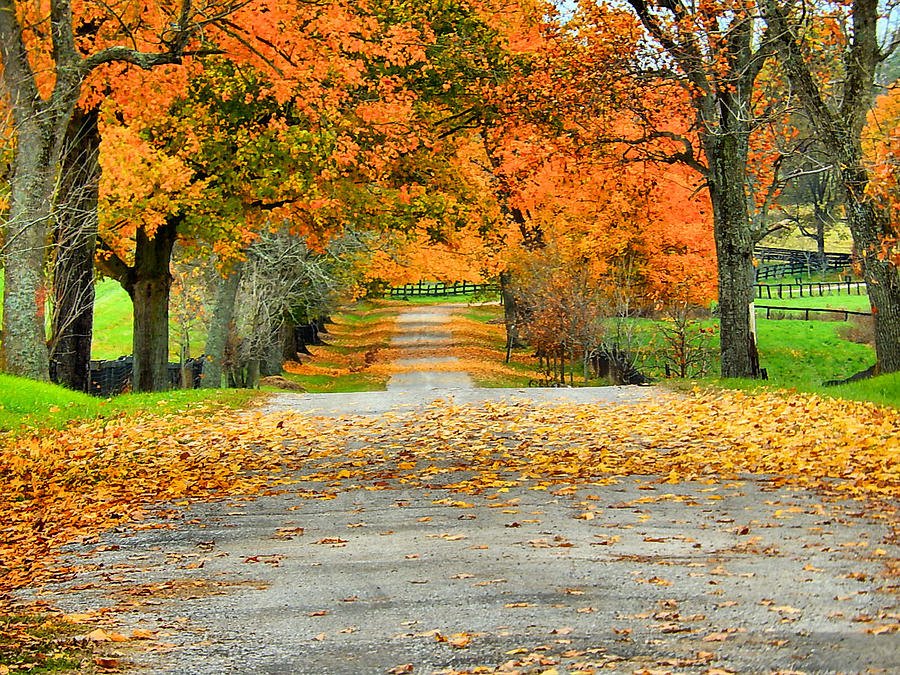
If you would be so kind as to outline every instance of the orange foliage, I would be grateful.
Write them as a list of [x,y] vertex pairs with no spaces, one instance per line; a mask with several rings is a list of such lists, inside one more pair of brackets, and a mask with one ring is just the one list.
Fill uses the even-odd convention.
[[871,111],[863,140],[865,153],[870,169],[870,182],[866,191],[883,206],[889,214],[891,221],[891,230],[897,234],[884,242],[885,253],[900,264],[900,254],[897,250],[897,242],[900,235],[900,181],[898,169],[900,165],[900,87],[895,85],[884,95],[878,98],[875,108]]

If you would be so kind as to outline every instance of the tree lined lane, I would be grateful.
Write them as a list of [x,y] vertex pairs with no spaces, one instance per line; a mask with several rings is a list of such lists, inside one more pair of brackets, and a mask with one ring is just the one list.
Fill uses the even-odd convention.
[[443,370],[433,370],[429,366],[459,362],[455,357],[444,357],[440,358],[415,356],[415,350],[430,349],[447,346],[452,343],[452,333],[449,326],[453,309],[449,307],[438,305],[419,309],[413,309],[403,312],[397,319],[398,332],[391,340],[392,345],[408,353],[410,357],[398,359],[396,364],[413,370],[394,374],[386,386],[390,392],[417,392],[438,389],[470,389],[475,386],[468,374],[463,371]]

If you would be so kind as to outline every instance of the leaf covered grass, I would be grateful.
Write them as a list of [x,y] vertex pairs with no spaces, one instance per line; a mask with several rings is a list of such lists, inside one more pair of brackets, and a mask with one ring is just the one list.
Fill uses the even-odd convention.
[[309,345],[312,356],[299,355],[299,359],[285,364],[285,378],[302,385],[308,392],[329,393],[384,390],[390,373],[384,368],[386,350],[394,329],[394,320],[398,310],[393,304],[376,301],[363,301],[344,309],[334,316],[326,334],[322,335],[325,345]]
[[104,399],[69,390],[57,385],[0,374],[0,432],[24,433],[30,430],[49,428],[60,428],[69,423],[97,419],[112,419],[118,417],[145,414],[166,415],[177,414],[200,409],[209,410],[244,406],[258,393],[247,390],[177,390],[161,393],[127,394],[108,399]]
[[82,672],[80,666],[94,653],[83,642],[75,640],[76,636],[82,635],[91,629],[85,626],[68,620],[60,614],[49,614],[39,608],[33,611],[14,610],[9,612],[0,612],[0,672],[33,675],[48,673],[67,673]]
[[[110,420],[95,420],[70,424],[67,428],[0,438],[0,594],[38,579],[49,580],[55,575],[49,568],[57,548],[70,541],[131,522],[141,529],[147,505],[188,498],[202,499],[225,494],[252,495],[277,479],[296,450],[284,447],[285,433],[276,426],[277,420],[250,413],[236,415],[233,411],[205,412],[179,410],[165,414],[120,416]],[[298,421],[293,433],[304,436],[304,422]]]
[[[429,485],[433,477],[426,466],[440,472],[449,460],[467,474],[451,487],[465,493],[528,484],[542,490],[558,484],[593,484],[604,477],[654,474],[669,482],[750,474],[775,475],[795,484],[822,488],[841,496],[894,497],[900,489],[900,413],[868,403],[854,403],[805,394],[747,393],[720,390],[682,394],[657,394],[633,405],[571,403],[527,405],[494,401],[461,406],[442,402],[408,414],[402,425],[394,418],[346,417],[334,419],[289,413],[235,415],[224,411],[213,415],[177,414],[152,417],[121,417],[106,423],[90,422],[0,442],[0,592],[69,573],[50,566],[62,545],[116,527],[150,528],[169,527],[165,521],[145,522],[152,504],[182,504],[235,494],[247,497],[292,485],[307,498],[328,499],[348,485],[363,485],[368,489],[391,489],[382,481],[386,471],[410,487]],[[307,490],[297,474],[312,457],[320,492]],[[382,446],[386,438],[409,455],[409,463],[396,464],[396,453]],[[509,438],[530,438],[528,444],[503,445]]]

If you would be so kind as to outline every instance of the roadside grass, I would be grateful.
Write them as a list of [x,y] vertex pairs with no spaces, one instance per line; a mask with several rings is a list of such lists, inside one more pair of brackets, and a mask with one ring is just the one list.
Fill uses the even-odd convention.
[[49,428],[61,428],[72,422],[143,414],[156,415],[174,415],[187,412],[212,411],[224,408],[239,408],[245,406],[259,394],[251,390],[175,390],[159,393],[124,394],[108,400],[69,390],[56,385],[0,374],[0,432],[21,433]]
[[33,675],[48,673],[64,673],[85,672],[81,666],[93,656],[93,650],[77,643],[74,638],[89,632],[91,627],[67,621],[59,615],[53,615],[40,612],[14,612],[0,612],[0,672]]
[[[724,380],[710,376],[692,380],[665,379],[662,353],[665,348],[659,334],[659,322],[646,319],[633,319],[633,339],[631,347],[637,358],[639,369],[663,383],[677,388],[697,384],[764,391],[782,389],[791,389],[833,397],[871,401],[888,405],[900,405],[900,374],[885,376],[839,386],[823,386],[824,381],[844,379],[869,367],[874,361],[875,355],[871,346],[852,342],[841,337],[841,332],[852,326],[849,322],[831,321],[768,320],[761,318],[757,322],[760,364],[768,370],[769,379],[766,383],[753,380]],[[505,359],[505,335],[502,323],[503,310],[498,304],[468,307],[461,315],[464,320],[485,325],[491,330],[481,333],[482,339],[490,348],[493,359]],[[501,375],[477,378],[479,386],[527,386],[538,364],[530,348],[515,350],[510,368],[521,369],[522,376]],[[718,341],[715,335],[708,339],[706,347],[711,356],[709,373],[718,372]],[[584,382],[580,368],[575,368],[574,385],[581,386]],[[698,323],[707,328],[716,324],[712,319]],[[592,386],[604,385],[604,381],[592,380],[588,383]],[[833,296],[842,300],[852,297],[855,302],[858,296]],[[826,308],[829,297],[819,299]],[[861,296],[860,301],[868,302],[866,296]]]
[[364,300],[344,308],[332,317],[332,321],[327,327],[328,333],[322,335],[324,345],[309,345],[310,356],[301,356],[300,360],[286,363],[284,377],[303,386],[306,391],[316,393],[335,393],[384,390],[390,374],[385,367],[384,351],[388,347],[394,328],[394,319],[401,305],[380,300]]
[[710,388],[720,388],[741,390],[750,393],[776,392],[816,394],[824,398],[835,398],[869,402],[879,405],[891,407],[900,407],[900,373],[892,373],[851,383],[834,386],[824,386],[809,382],[799,382],[792,385],[788,383],[731,378],[723,379],[708,378],[696,380],[685,380],[677,383],[670,380],[665,383],[677,389]]
[[499,293],[495,292],[482,292],[448,296],[402,296],[386,297],[383,301],[392,302],[400,302],[411,305],[444,304],[473,304],[499,302]]
[[[307,392],[316,393],[342,393],[385,390],[386,378],[377,373],[342,373],[337,375],[296,373],[286,372],[284,376],[288,379],[303,385]],[[265,391],[280,391],[282,390],[272,387],[261,387]]]

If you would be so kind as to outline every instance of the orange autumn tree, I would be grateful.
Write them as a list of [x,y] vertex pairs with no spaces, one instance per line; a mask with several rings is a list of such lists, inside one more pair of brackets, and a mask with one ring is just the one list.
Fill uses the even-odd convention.
[[430,146],[428,160],[420,155],[415,161],[417,172],[408,176],[398,192],[398,199],[409,207],[412,227],[393,231],[375,252],[367,275],[370,281],[380,286],[411,283],[423,280],[484,282],[497,277],[503,265],[504,241],[499,209],[485,178],[484,172],[475,161],[482,158],[480,141],[467,135],[460,135],[437,140]]
[[[634,302],[649,307],[666,300],[673,287],[694,271],[695,303],[706,304],[715,296],[715,263],[708,196],[699,189],[691,170],[671,161],[671,156],[683,149],[678,134],[690,136],[690,118],[681,98],[648,90],[644,98],[673,106],[654,138],[629,143],[642,129],[643,120],[621,109],[613,68],[608,68],[635,54],[640,33],[633,17],[611,11],[602,13],[605,23],[577,21],[563,27],[549,20],[543,28],[539,44],[528,56],[528,66],[512,73],[495,99],[501,113],[493,125],[483,127],[484,160],[498,202],[502,205],[508,223],[517,229],[525,250],[521,255],[510,249],[519,274],[533,274],[540,261],[552,268],[558,258],[567,271],[577,259],[589,268],[588,276],[598,288],[622,289],[621,280],[613,278],[627,268]],[[515,283],[522,288],[530,283],[526,277]],[[522,313],[534,315],[533,306]],[[611,299],[604,311],[610,314]],[[583,37],[588,28],[592,39]]]
[[545,352],[566,355],[570,361],[580,356],[587,369],[588,356],[603,344],[628,347],[620,320],[680,300],[686,287],[690,293],[689,302],[695,306],[706,306],[715,296],[715,257],[708,200],[686,180],[685,172],[644,163],[579,165],[579,171],[565,170],[557,160],[542,168],[547,173],[523,195],[529,213],[544,236],[544,246],[514,256],[516,285],[521,299],[520,324],[530,342],[537,339]]
[[[641,133],[621,139],[633,145],[669,143],[668,157],[659,160],[683,163],[702,176],[709,191],[717,252],[721,361],[721,375],[727,377],[755,377],[758,373],[758,362],[750,328],[750,308],[754,277],[752,224],[748,206],[746,174],[751,135],[758,122],[754,108],[758,77],[774,50],[774,38],[759,24],[754,6],[730,0],[699,4],[629,0],[628,7],[642,29],[636,50],[613,65],[621,66],[617,97],[623,109],[629,111],[640,126]],[[619,14],[619,5],[584,0],[578,4],[586,26],[602,27],[609,13]],[[677,133],[667,127],[672,104],[681,109],[683,101],[690,113],[690,127]]]
[[877,99],[875,106],[869,115],[864,138],[864,149],[871,178],[867,188],[868,193],[880,204],[881,208],[890,213],[891,234],[883,237],[881,255],[891,260],[894,265],[900,265],[900,197],[900,117],[900,87],[895,83],[888,91]]
[[[377,3],[350,9],[336,5],[308,8],[314,23],[322,28],[292,39],[297,43],[307,39],[305,50],[292,43],[292,59],[273,73],[262,64],[241,66],[240,76],[209,71],[207,84],[200,85],[201,75],[188,77],[186,89],[215,100],[215,109],[195,95],[185,104],[178,98],[168,105],[149,110],[120,101],[118,115],[127,121],[119,137],[131,146],[121,146],[117,177],[131,170],[146,173],[134,180],[109,180],[109,199],[105,211],[106,233],[129,245],[148,250],[157,241],[162,254],[153,257],[161,297],[166,293],[162,262],[171,248],[168,233],[216,242],[220,249],[230,241],[246,243],[246,237],[198,235],[204,230],[239,228],[249,217],[250,232],[268,219],[286,219],[298,234],[330,236],[348,225],[382,230],[405,226],[421,204],[409,197],[410,174],[432,148],[419,139],[427,125],[428,96],[422,96],[420,89],[446,93],[442,80],[417,82],[432,34],[430,24],[400,24]],[[110,274],[128,282],[138,258],[112,243],[103,263]],[[295,78],[293,94],[283,101],[284,81]],[[327,35],[323,48],[335,50],[328,59],[323,49],[312,49]],[[143,153],[148,159],[141,164],[128,160]],[[425,205],[425,214],[434,211],[435,204]],[[170,224],[170,217],[190,221]],[[253,91],[245,91],[248,79],[253,83]],[[239,109],[255,106],[256,110],[245,113]],[[143,186],[141,191],[130,190],[131,185]],[[283,55],[284,47],[272,59]]]
[[8,372],[37,379],[48,379],[49,357],[44,333],[43,300],[45,294],[44,255],[67,126],[88,77],[108,64],[125,63],[148,69],[162,64],[179,62],[189,52],[200,45],[204,31],[222,20],[244,3],[186,0],[176,3],[126,5],[74,0],[49,0],[33,3],[5,0],[0,5],[0,64],[2,68],[2,96],[12,113],[15,142],[3,260],[5,274],[3,344],[3,366]]

